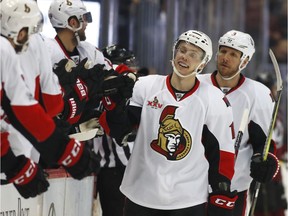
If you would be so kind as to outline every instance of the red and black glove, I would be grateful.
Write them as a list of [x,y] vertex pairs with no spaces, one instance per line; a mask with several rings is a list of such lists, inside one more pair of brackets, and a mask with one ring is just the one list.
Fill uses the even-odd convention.
[[106,110],[113,110],[116,106],[117,105],[121,104],[125,104],[126,100],[132,97],[133,91],[134,86],[137,79],[136,75],[132,73],[123,73],[125,74],[120,74],[119,76],[108,79],[103,82],[102,88],[104,95],[104,99],[103,97],[102,102]]
[[22,155],[16,157],[12,151],[9,144],[8,137],[9,134],[6,132],[1,132],[1,144],[0,142],[1,149],[0,154],[1,152],[1,172],[5,173],[7,178],[8,182],[13,183],[15,187],[18,191],[20,195],[26,198],[34,197],[48,190],[49,184],[43,171],[41,167],[40,167],[35,163],[31,160]]
[[1,172],[5,173],[7,178],[8,182],[13,183],[15,187],[22,196],[26,198],[34,197],[48,190],[49,184],[46,178],[42,169],[35,163],[23,155],[16,157],[12,151],[9,144],[8,139],[8,132],[1,132]]
[[113,75],[117,75],[117,73],[113,69],[109,70],[104,69],[105,65],[103,64],[97,64],[93,66],[90,69],[89,61],[88,63],[87,58],[86,58],[81,61],[77,67],[73,68],[73,73],[75,73],[77,77],[84,81],[88,89],[88,93],[90,100],[98,100],[101,95],[101,86],[105,78],[110,76]]
[[230,192],[231,191],[219,190],[209,194],[209,199],[207,209],[207,215],[210,216],[231,216],[233,215],[233,211],[235,204],[236,201],[238,197],[236,191]]
[[261,183],[265,183],[269,182],[276,176],[278,172],[280,167],[278,158],[273,154],[269,152],[266,160],[267,161],[263,161],[263,159],[262,154],[258,153],[254,154],[251,159],[250,172],[250,176],[255,180]]
[[27,199],[27,198],[34,197],[48,190],[49,184],[41,167],[40,167],[35,163],[31,160],[27,158],[23,155],[19,155],[21,156],[16,157],[17,165],[18,166],[13,169],[5,172],[7,179],[10,183],[13,183],[15,187],[21,195],[22,196]]
[[71,139],[69,143],[68,143],[64,152],[58,161],[58,165],[63,165],[67,172],[74,178],[79,180],[93,173],[97,174],[100,170],[100,159],[96,155],[88,146],[73,139]]
[[88,92],[87,87],[84,82],[80,79],[77,79],[73,89],[68,95],[65,93],[63,98],[64,100],[64,107],[63,111],[61,115],[61,119],[66,120],[71,124],[73,124],[77,123],[81,116],[83,112],[88,101]]

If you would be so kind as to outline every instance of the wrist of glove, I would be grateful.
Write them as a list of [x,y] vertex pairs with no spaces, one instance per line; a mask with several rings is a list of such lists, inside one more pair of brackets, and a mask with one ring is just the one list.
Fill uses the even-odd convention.
[[89,98],[98,99],[99,99],[99,95],[101,91],[101,86],[105,78],[117,74],[114,70],[106,70],[104,69],[105,65],[103,64],[97,64],[91,67],[90,68],[90,64],[87,60],[87,58],[86,58],[81,61],[77,67],[73,68],[73,72],[75,73],[77,77],[81,79],[85,82],[88,89],[89,94]]
[[77,80],[73,90],[69,95],[65,95],[64,98],[64,109],[61,115],[61,119],[66,120],[71,124],[73,124],[77,122],[80,118],[83,111],[87,103],[88,99],[88,95],[87,88],[85,84],[82,80],[78,79]]
[[100,168],[100,161],[95,154],[88,146],[77,141],[73,139],[71,139],[69,143],[68,143],[64,152],[60,159],[59,158],[58,164],[63,166],[70,175],[74,178],[79,180],[93,173],[97,174],[99,172]]
[[68,123],[68,122],[61,119],[57,117],[54,117],[53,119],[57,128],[60,128],[58,129],[62,130],[63,134],[68,135],[70,133],[72,126],[72,125]]
[[35,163],[31,160],[22,155],[19,156],[14,158],[17,160],[17,167],[11,170],[5,172],[8,181],[13,184],[20,194],[22,196],[27,199],[27,198],[34,197],[48,190],[49,184],[41,167],[40,167]]
[[106,110],[112,110],[116,108],[116,106],[123,106],[130,97],[132,97],[133,91],[134,86],[137,79],[136,75],[132,73],[125,73],[127,74],[122,74],[118,76],[104,81],[102,86],[104,95],[103,100],[102,98],[102,103]]
[[266,161],[263,161],[263,159],[262,154],[258,153],[254,154],[251,159],[250,172],[250,176],[255,180],[261,183],[266,183],[271,181],[277,174],[280,168],[278,158],[273,154],[269,152],[267,157]]
[[231,216],[233,215],[233,211],[235,204],[236,201],[238,197],[237,195],[237,191],[229,192],[231,191],[223,191],[218,190],[209,194],[209,197],[207,209],[208,216]]
[[128,99],[128,98],[132,97],[133,90],[136,80],[137,82],[137,77],[134,73],[128,72],[129,73],[124,73],[117,76],[111,76],[104,81],[102,85],[102,91],[104,96],[120,97],[124,99]]

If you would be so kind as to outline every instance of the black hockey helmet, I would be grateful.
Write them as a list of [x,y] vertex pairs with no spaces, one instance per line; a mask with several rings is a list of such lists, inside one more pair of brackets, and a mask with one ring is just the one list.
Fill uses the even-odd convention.
[[135,56],[133,52],[122,47],[120,45],[114,44],[115,45],[108,46],[103,49],[102,50],[104,56],[112,62],[112,64],[120,64],[122,63],[127,65],[128,66],[136,66],[136,60]]

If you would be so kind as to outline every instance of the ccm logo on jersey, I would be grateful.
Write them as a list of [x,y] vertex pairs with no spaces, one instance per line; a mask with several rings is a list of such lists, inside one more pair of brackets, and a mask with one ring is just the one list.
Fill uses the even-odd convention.
[[212,203],[217,206],[219,206],[223,208],[229,209],[233,209],[235,204],[235,202],[237,198],[233,197],[234,198],[230,198],[225,196],[217,195],[219,196],[211,196],[210,199],[211,203]]

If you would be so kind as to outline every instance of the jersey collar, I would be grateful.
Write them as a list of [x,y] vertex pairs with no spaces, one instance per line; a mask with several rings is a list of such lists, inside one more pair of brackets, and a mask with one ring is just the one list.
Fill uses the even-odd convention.
[[[181,101],[193,94],[198,88],[200,83],[198,79],[197,80],[197,76],[195,80],[195,85],[188,91],[184,94],[184,95],[179,101]],[[166,77],[166,85],[169,91],[176,101],[178,101],[177,99],[177,97],[175,91],[174,91],[172,86],[171,84],[171,80],[172,74],[171,74]]]
[[[236,86],[230,89],[226,94],[226,95],[229,94],[239,88],[244,82],[246,78],[245,77],[243,74],[240,74],[240,78]],[[218,88],[221,89],[216,79],[217,71],[214,71],[211,75],[210,77],[211,79],[212,84]]]

